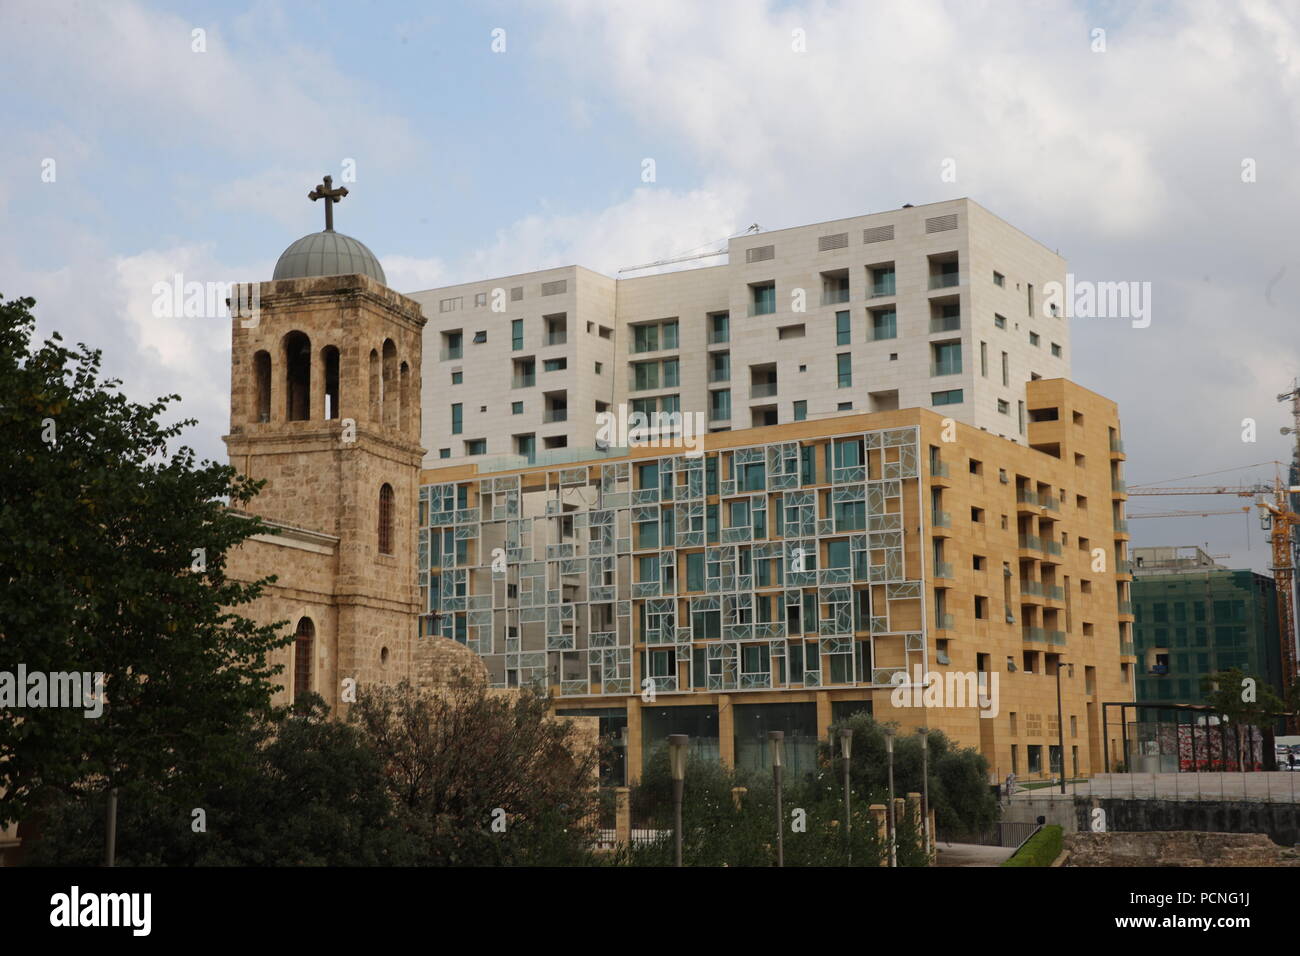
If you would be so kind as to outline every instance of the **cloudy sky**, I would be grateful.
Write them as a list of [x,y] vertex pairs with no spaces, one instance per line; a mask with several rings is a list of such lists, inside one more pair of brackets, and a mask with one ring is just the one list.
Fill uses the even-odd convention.
[[[1073,378],[1121,404],[1131,484],[1218,473],[1188,484],[1272,479],[1272,460],[1289,458],[1288,409],[1276,401],[1300,370],[1300,215],[1300,6],[1296,3],[855,2],[766,3],[754,0],[504,3],[71,3],[58,0],[0,1],[0,76],[4,81],[0,166],[0,296],[34,295],[41,328],[103,348],[106,366],[137,400],[179,391],[200,454],[225,459],[220,437],[228,426],[229,332],[227,320],[154,316],[152,287],[161,280],[265,280],[286,244],[321,225],[322,211],[304,195],[325,174],[355,164],[352,194],[337,210],[339,228],[368,242],[399,291],[578,262],[601,272],[698,248],[759,224],[767,230],[968,195],[1065,256],[1079,279],[1151,283],[1151,325],[1078,318],[1073,325]],[[1134,521],[1134,544],[1207,544],[1237,566],[1267,566],[1266,544],[1253,516]],[[1241,498],[1133,497],[1129,512],[1240,507]],[[641,182],[643,159],[655,159],[656,182]],[[1242,441],[1245,418],[1257,422],[1257,442]]]

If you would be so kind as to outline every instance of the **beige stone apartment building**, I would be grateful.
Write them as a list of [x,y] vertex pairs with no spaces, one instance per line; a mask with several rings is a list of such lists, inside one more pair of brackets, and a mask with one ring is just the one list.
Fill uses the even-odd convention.
[[933,408],[954,419],[1023,444],[1027,441],[1027,381],[1070,377],[1068,322],[1043,301],[1047,284],[1066,281],[1064,259],[967,198],[733,238],[724,264],[615,280],[576,265],[411,293],[426,315],[422,435],[428,468],[479,456],[580,457],[598,444],[596,413],[626,405],[629,411],[700,413],[711,430],[738,429],[905,408]]
[[[583,461],[490,470],[471,460],[422,473],[418,540],[423,634],[453,638],[481,655],[498,687],[537,683],[555,695],[558,713],[596,716],[622,753],[625,779],[635,779],[647,755],[671,733],[687,733],[700,753],[751,770],[764,766],[766,731],[784,729],[792,769],[812,769],[816,745],[834,719],[865,708],[905,729],[933,726],[985,754],[994,773],[1042,779],[1056,770],[1083,776],[1119,762],[1122,734],[1113,720],[1103,738],[1102,703],[1132,699],[1134,662],[1118,416],[1115,404],[1061,378],[1028,382],[1025,444],[917,407],[709,434],[699,457],[644,446]],[[929,673],[938,675],[948,695],[937,699],[923,691]],[[1058,667],[1064,725],[1057,723]]]

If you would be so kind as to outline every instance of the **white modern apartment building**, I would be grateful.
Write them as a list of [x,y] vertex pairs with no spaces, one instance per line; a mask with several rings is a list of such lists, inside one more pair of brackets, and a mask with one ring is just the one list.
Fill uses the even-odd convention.
[[923,406],[1023,445],[1027,430],[1026,381],[1071,376],[1068,320],[1045,302],[1049,283],[1065,283],[1065,260],[968,198],[737,237],[730,240],[725,264],[616,280],[575,265],[412,293],[426,314],[423,401],[425,468],[481,456],[560,460],[593,455],[601,411],[703,413],[710,430],[737,429],[857,413]]

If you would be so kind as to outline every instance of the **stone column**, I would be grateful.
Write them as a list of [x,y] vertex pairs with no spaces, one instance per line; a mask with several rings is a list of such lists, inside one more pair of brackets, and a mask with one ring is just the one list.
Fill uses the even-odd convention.
[[731,698],[729,694],[717,694],[717,703],[720,763],[724,768],[733,769],[735,765],[735,748],[734,715]]
[[870,815],[875,824],[878,842],[881,847],[880,866],[889,867],[889,840],[887,818],[887,807],[883,804],[871,804],[868,809]]
[[633,694],[627,698],[627,743],[625,756],[627,781],[630,785],[638,782],[640,777],[643,757],[642,752],[642,720],[639,695]]
[[630,832],[631,828],[630,798],[630,787],[617,787],[614,789],[616,806],[615,821],[615,841],[620,844],[627,845],[631,842]]

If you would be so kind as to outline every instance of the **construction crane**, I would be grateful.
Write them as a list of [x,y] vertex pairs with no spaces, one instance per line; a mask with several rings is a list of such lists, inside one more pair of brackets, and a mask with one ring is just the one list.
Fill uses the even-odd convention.
[[1238,508],[1225,510],[1191,511],[1187,510],[1179,511],[1140,513],[1130,513],[1126,516],[1128,520],[1133,520],[1143,518],[1198,517],[1205,517],[1213,515],[1239,515],[1250,511],[1249,505]]
[[1231,494],[1243,497],[1254,497],[1261,494],[1272,494],[1275,486],[1260,484],[1246,486],[1169,486],[1165,487],[1149,486],[1128,487],[1126,493],[1131,496],[1138,495],[1194,495]]
[[[650,263],[625,267],[618,269],[619,274],[627,272],[638,271],[682,262],[727,255],[729,249],[725,249],[702,252],[694,252],[682,255],[654,261]],[[760,232],[762,228],[755,222],[740,235],[746,235]],[[723,240],[728,242],[733,238],[739,238],[735,236]]]

